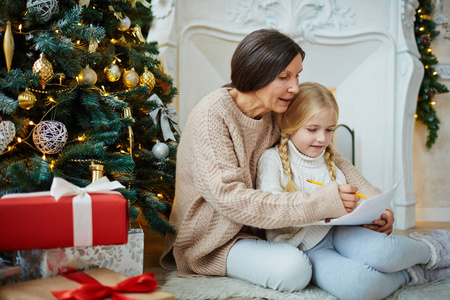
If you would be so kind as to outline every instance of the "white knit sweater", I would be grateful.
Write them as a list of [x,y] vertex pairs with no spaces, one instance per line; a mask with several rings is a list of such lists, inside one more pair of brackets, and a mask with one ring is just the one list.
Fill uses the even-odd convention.
[[[331,182],[327,167],[323,158],[324,152],[316,158],[309,157],[299,152],[290,140],[288,144],[289,157],[295,186],[300,190],[310,193],[319,186],[308,182],[307,179],[311,179],[326,184]],[[281,193],[288,182],[288,177],[284,172],[279,152],[278,145],[265,151],[259,160],[257,172],[257,188],[262,190],[277,193]],[[267,240],[271,241],[288,243],[302,250],[306,250],[310,249],[319,243],[331,228],[331,226],[309,226],[305,227],[288,227],[269,230],[266,230],[266,236]],[[346,183],[345,175],[337,167],[336,174],[336,180],[338,184],[342,184]]]

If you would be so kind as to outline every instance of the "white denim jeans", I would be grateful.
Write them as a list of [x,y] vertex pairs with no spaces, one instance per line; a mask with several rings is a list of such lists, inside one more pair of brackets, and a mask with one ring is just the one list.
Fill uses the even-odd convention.
[[283,243],[270,242],[262,240],[250,239],[243,239],[236,242],[229,252],[227,260],[227,276],[236,278],[266,287],[285,292],[299,291],[306,287],[310,281],[312,273],[311,265],[307,256],[297,248],[291,245]]
[[316,285],[340,299],[381,299],[388,296],[402,286],[408,283],[410,279],[405,269],[417,264],[426,264],[431,256],[431,252],[427,244],[402,236],[391,236],[358,226],[337,226],[332,228],[324,239],[315,247],[305,252],[313,264],[313,275],[312,280]]

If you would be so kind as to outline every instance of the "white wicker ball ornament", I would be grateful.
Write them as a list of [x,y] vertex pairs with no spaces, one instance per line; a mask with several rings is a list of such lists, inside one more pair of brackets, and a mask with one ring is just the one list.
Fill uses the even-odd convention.
[[4,121],[0,123],[0,153],[7,149],[8,144],[12,141],[16,133],[14,123],[10,121]]
[[42,18],[42,20],[47,21],[51,19],[51,17],[59,12],[58,0],[28,0],[27,3],[27,9],[31,11],[36,11]]
[[37,149],[39,149],[42,153],[47,154],[54,154],[60,152],[64,146],[67,140],[68,136],[67,130],[64,124],[58,121],[40,121],[33,130],[33,141]]
[[169,154],[169,147],[164,143],[158,142],[153,146],[152,151],[152,152],[156,158],[161,159],[167,158]]

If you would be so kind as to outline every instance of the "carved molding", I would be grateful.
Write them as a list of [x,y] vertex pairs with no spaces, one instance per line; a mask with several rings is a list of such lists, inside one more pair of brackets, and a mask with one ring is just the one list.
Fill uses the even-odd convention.
[[433,18],[437,25],[441,25],[444,27],[445,31],[443,37],[447,39],[450,39],[450,18],[442,14],[443,6],[443,5],[440,0],[436,0],[435,3],[435,11],[434,16]]
[[174,0],[153,0],[152,3],[152,13],[155,18],[159,19],[163,19],[167,17],[172,13],[174,5]]
[[441,78],[442,79],[450,79],[450,64],[439,64],[436,66],[436,70],[439,75]]
[[339,32],[343,27],[347,27],[354,24],[354,10],[348,5],[344,6],[338,5],[336,0],[327,0],[323,1],[309,0],[253,0],[249,1],[245,0],[240,0],[236,6],[229,8],[227,12],[229,21],[236,26],[240,28],[250,26],[275,28],[287,34],[297,40],[313,40],[313,31],[320,29],[334,29]]
[[406,27],[410,27],[413,26],[415,19],[416,9],[418,8],[419,4],[418,0],[403,0],[402,3],[402,10],[401,14],[403,23]]

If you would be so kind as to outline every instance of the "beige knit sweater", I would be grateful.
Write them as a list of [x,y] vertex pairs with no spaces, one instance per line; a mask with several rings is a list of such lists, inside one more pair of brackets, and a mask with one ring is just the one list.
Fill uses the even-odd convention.
[[[308,223],[329,218],[336,218],[346,214],[338,193],[336,182],[332,182],[309,193],[303,192],[274,194],[255,189],[257,162],[264,150],[274,145],[278,140],[280,131],[272,112],[266,113],[260,120],[251,119],[241,112],[230,96],[227,89],[222,88],[211,93],[199,102],[191,113],[183,131],[177,153],[176,180],[176,194],[169,222],[174,225],[178,233],[168,237],[166,247],[161,260],[161,265],[168,269],[177,269],[179,276],[214,275],[224,276],[226,272],[226,261],[229,249],[240,238],[257,238],[255,228],[269,229]],[[373,188],[348,161],[337,155],[336,163],[346,177],[348,183],[358,186],[359,192],[368,195],[373,194]]]

